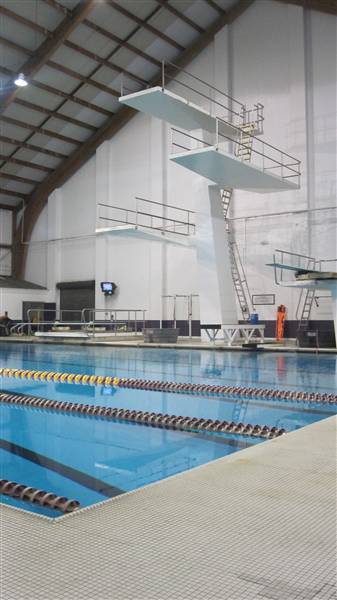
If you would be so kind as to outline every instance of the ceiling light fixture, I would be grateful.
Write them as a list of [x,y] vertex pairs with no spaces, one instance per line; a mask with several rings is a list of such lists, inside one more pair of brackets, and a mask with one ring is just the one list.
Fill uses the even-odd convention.
[[28,83],[25,78],[25,75],[22,73],[20,73],[17,77],[14,82],[16,86],[20,87],[24,87],[28,85]]

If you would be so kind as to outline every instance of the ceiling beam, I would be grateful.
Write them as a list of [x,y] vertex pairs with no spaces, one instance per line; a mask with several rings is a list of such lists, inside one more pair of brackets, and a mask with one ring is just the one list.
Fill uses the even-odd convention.
[[[71,18],[65,17],[52,33],[52,37],[47,38],[39,47],[35,53],[27,60],[20,70],[28,79],[32,78],[45,64],[56,50],[63,44],[66,39],[72,32],[88,15],[93,9],[97,3],[97,0],[81,0],[71,14]],[[14,90],[9,91],[1,103],[1,110],[4,110],[14,99],[19,90],[16,86]]]
[[[104,58],[68,40],[64,40],[63,45],[76,52],[87,57],[103,66],[107,67],[118,73],[123,73],[138,82],[146,85],[148,82],[135,74]],[[48,59],[45,64],[55,69],[62,70],[64,73],[66,68],[70,73],[71,70],[71,76],[81,80],[85,83],[98,87],[104,91],[113,95],[118,96],[120,95],[110,88],[93,80],[88,77],[86,78],[78,73],[69,69],[62,65]],[[30,56],[34,56],[34,52],[31,50],[0,36],[0,41],[18,51],[23,52]],[[97,26],[85,20],[85,24],[86,24],[99,33],[107,34],[108,32]],[[25,25],[34,30],[36,24],[32,21],[25,19]],[[16,20],[17,15],[10,10],[10,18]],[[50,39],[52,38],[53,34],[50,30],[44,30]],[[160,67],[160,61],[153,59],[153,62]],[[143,53],[134,48],[135,51],[138,56]],[[2,10],[0,5],[0,15]],[[149,59],[149,54],[145,56]],[[107,37],[116,37],[110,35]],[[5,12],[9,12],[7,8]],[[166,0],[161,0],[165,3]]]
[[55,110],[51,110],[39,105],[17,98],[13,102],[24,107],[47,115],[51,118],[54,118],[77,126],[78,127],[85,128],[93,132],[97,131],[96,127],[90,124],[74,118],[68,116],[58,112]]
[[[97,88],[99,90],[114,96],[119,96],[118,92],[99,82],[83,75],[79,74],[78,72],[71,69],[54,61],[48,60],[45,65],[82,82]],[[0,35],[0,42],[16,51],[31,56],[35,55],[33,51],[7,39]],[[74,44],[69,43],[72,48],[78,52],[95,60],[96,55],[89,52]],[[121,72],[124,70],[119,67],[115,67],[117,72]],[[111,62],[109,66],[113,66]]]
[[100,34],[108,39],[117,43],[120,48],[125,48],[137,56],[142,58],[148,62],[156,66],[160,67],[161,63],[158,59],[139,49],[135,46],[131,44],[126,40],[124,40],[93,22],[86,19],[83,22],[83,24],[92,30]]
[[[69,41],[65,41],[64,45],[72,50],[77,52],[83,55],[100,64],[101,66],[109,68],[113,71],[119,73],[123,73],[132,79],[143,85],[147,85],[148,81],[134,74],[127,70],[122,68],[106,59],[85,49]],[[118,91],[117,94],[119,96]]]
[[[62,91],[49,85],[44,84],[33,80],[30,81],[30,85],[54,95],[61,97],[69,101],[82,106],[96,112],[102,114],[107,117],[112,116],[112,112],[101,107],[95,104],[93,104],[78,97],[68,93]],[[15,73],[7,68],[0,66],[0,71],[6,75],[12,78],[15,76]]]
[[54,169],[39,164],[34,162],[30,162],[9,156],[2,154],[0,154],[0,161],[6,162],[7,163],[14,164],[32,169],[38,170],[49,173],[53,172]]
[[170,12],[175,15],[178,19],[184,22],[192,28],[202,34],[205,30],[196,23],[191,19],[164,0],[156,0],[156,2],[160,4],[162,6],[169,12]]
[[221,7],[213,0],[205,0],[209,6],[210,6],[220,14],[223,15],[227,14],[226,13],[226,11]]
[[30,20],[0,4],[0,14],[1,14],[26,26],[36,31],[44,36],[51,37],[52,33],[47,29]]
[[27,196],[29,195],[21,193],[12,191],[13,190],[8,190],[5,188],[1,188],[0,186],[0,195],[5,195],[11,197],[19,198],[25,200],[29,197]]
[[[95,132],[97,128],[87,123],[71,117],[56,112],[46,108],[18,98],[15,98],[14,102],[32,110],[49,115],[60,120],[73,124],[80,127],[88,129]],[[7,39],[0,35],[0,42],[17,51],[28,55],[32,55],[34,53],[32,51],[22,46]],[[75,72],[72,71],[62,66],[62,69],[66,69],[70,73],[66,73],[71,76],[75,76]],[[49,66],[53,66],[52,61],[48,61]],[[82,78],[81,76],[76,73],[76,79],[77,78]],[[58,65],[58,68],[61,69],[61,65]],[[101,83],[96,85],[101,86]],[[107,90],[111,91],[109,87]],[[89,83],[89,77],[88,80]]]
[[37,153],[45,154],[58,159],[64,159],[68,158],[68,155],[41,147],[33,145],[33,144],[11,138],[5,137],[7,136],[0,135],[0,142],[3,142],[7,144],[17,146],[17,147],[27,149]]
[[106,0],[106,3],[113,8],[113,9],[137,24],[141,27],[147,30],[153,34],[157,38],[161,39],[171,46],[174,47],[181,52],[183,52],[185,48],[182,46],[172,38],[168,36],[158,29],[154,27],[148,22],[140,18],[113,0]]
[[309,10],[313,10],[333,15],[337,15],[337,0],[277,0],[280,2],[287,4],[296,5],[304,8]]
[[42,135],[47,137],[52,138],[58,139],[63,142],[75,145],[80,145],[81,141],[75,139],[44,128],[43,127],[35,126],[26,122],[23,122],[19,120],[9,117],[0,114],[0,121],[20,128],[27,129],[34,132],[34,133]]
[[[157,59],[149,54],[141,50],[129,42],[128,40],[130,36],[126,39],[122,39],[114,33],[98,25],[94,22],[88,19],[84,19],[83,24],[92,30],[98,33],[116,43],[117,43],[120,48],[125,48],[137,56],[142,58],[152,64],[156,66],[161,67],[161,62]],[[44,0],[44,2],[56,9],[64,14],[69,14],[71,11],[64,6],[59,4],[56,0]],[[158,7],[150,16],[154,16],[154,13],[158,12],[161,7]],[[159,0],[163,7],[166,3],[166,0]]]
[[[51,68],[58,71],[63,73],[68,76],[80,81],[84,84],[88,85],[97,89],[105,93],[114,97],[118,97],[119,93],[115,90],[95,80],[85,76],[65,66],[60,64],[53,61],[47,61],[46,65]],[[82,55],[88,55],[83,52]]]
[[1,171],[0,172],[0,178],[8,180],[12,180],[17,182],[35,186],[35,185],[39,183],[37,180],[35,180],[28,178],[19,176],[12,174],[8,174]]
[[[5,210],[6,210],[14,212],[15,211],[15,207],[13,206],[0,203],[0,209]],[[1,194],[1,189],[0,192]]]

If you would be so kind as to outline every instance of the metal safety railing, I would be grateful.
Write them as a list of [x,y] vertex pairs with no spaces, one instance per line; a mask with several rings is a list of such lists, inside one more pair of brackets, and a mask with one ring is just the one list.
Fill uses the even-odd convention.
[[[216,117],[218,116],[231,123],[234,123],[239,126],[254,122],[256,125],[256,135],[261,134],[263,130],[263,112],[264,106],[260,103],[256,103],[250,108],[227,93],[176,64],[167,60],[162,60],[161,65],[161,73],[160,84],[163,91],[167,90],[171,92],[181,92],[190,97],[186,99],[188,103],[195,102],[201,111],[205,111],[211,116]],[[121,79],[121,97],[126,94],[135,92],[136,91],[125,86],[124,78],[122,74]],[[145,89],[148,89],[153,86],[148,85]]]
[[[145,326],[146,309],[107,309],[85,308],[83,309],[65,309],[61,310],[41,309],[31,309],[27,311],[27,322],[19,323],[15,324],[10,330],[10,334],[22,334],[33,335],[33,334],[52,330],[62,332],[67,328],[67,331],[81,331],[87,335],[93,337],[99,333],[105,332],[110,335],[130,334],[139,335]],[[65,319],[64,315],[68,313],[77,314],[78,318]],[[44,318],[42,314],[55,312],[55,318]]]
[[238,127],[232,126],[233,133],[228,133],[228,125],[223,119],[216,118],[217,127],[214,135],[210,134],[210,142],[173,127],[171,129],[171,150],[172,155],[186,151],[190,151],[210,147],[235,155],[236,159],[245,162],[246,153],[250,153],[252,166],[256,167],[265,173],[270,173],[279,177],[283,180],[293,179],[299,187],[301,174],[300,170],[301,162],[296,158],[265,141],[256,137],[252,133],[244,132],[247,139],[244,143],[240,138],[243,131]]
[[195,235],[195,215],[194,211],[140,197],[135,197],[135,201],[134,208],[130,208],[102,203],[98,203],[98,217],[99,221],[116,223],[117,224],[132,225],[138,228],[144,228],[159,231],[164,234],[169,232],[185,236]]
[[141,334],[143,329],[145,328],[145,315],[147,311],[144,309],[110,309],[84,308],[82,311],[82,323],[85,323],[88,332],[94,335],[97,333],[100,327],[105,327],[116,335],[123,333],[128,333]]
[[273,254],[274,276],[275,284],[279,285],[286,281],[284,278],[284,274],[290,267],[295,273],[297,269],[307,271],[320,270],[319,266],[319,261],[314,257],[297,253],[287,251],[279,249],[275,249]]
[[[162,317],[160,320],[160,328],[162,329],[164,320],[173,322],[173,327],[176,328],[178,320],[187,320],[188,326],[188,337],[192,337],[193,314],[194,308],[195,303],[194,298],[199,298],[199,294],[166,294],[161,296],[162,302]],[[170,318],[164,319],[163,312],[164,314],[164,302],[166,301],[171,303],[171,314],[169,314]],[[184,303],[184,307],[180,306],[180,311],[184,311],[186,315],[185,319],[178,319],[178,302],[181,301]],[[169,309],[166,305],[166,312],[170,313]]]

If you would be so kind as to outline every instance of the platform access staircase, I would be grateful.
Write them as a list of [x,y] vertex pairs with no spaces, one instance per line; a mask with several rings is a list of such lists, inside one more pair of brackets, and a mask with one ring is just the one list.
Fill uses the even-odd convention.
[[[239,250],[235,240],[228,216],[231,201],[233,193],[233,188],[225,188],[221,190],[221,200],[225,225],[226,235],[228,243],[231,272],[236,296],[239,304],[242,317],[244,321],[249,321],[252,313],[254,309],[246,275],[243,266]],[[244,161],[250,161],[252,152],[253,136],[256,129],[255,122],[240,126],[241,133],[234,152],[237,157]]]

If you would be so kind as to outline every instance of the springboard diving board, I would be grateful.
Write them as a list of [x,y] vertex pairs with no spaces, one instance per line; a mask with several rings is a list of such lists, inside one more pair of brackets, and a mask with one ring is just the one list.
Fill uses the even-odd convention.
[[209,147],[185,152],[169,156],[170,160],[207,179],[211,180],[222,188],[233,188],[262,193],[286,191],[299,189],[299,185],[294,183],[288,178],[283,178],[259,168],[252,163],[248,163],[233,155],[217,149],[213,146]]
[[[158,86],[120,97],[118,102],[129,106],[141,112],[155,117],[167,122],[176,127],[189,131],[197,129],[202,129],[212,133],[216,132],[216,118],[204,109],[186,99]],[[235,138],[239,133],[239,130],[224,121],[221,121],[221,133]],[[225,115],[217,115],[223,118]]]
[[296,266],[288,265],[282,263],[278,263],[274,262],[275,263],[267,263],[266,266],[270,266],[276,268],[277,268],[294,271],[300,274],[315,273],[319,273],[321,272],[315,270],[309,269],[304,269],[306,268]]

